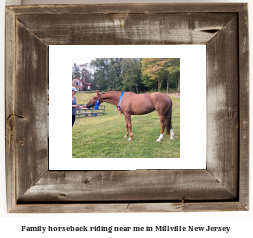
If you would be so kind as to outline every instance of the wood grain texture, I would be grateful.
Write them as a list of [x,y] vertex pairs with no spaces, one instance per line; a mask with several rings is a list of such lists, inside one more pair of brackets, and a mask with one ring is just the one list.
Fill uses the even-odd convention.
[[242,10],[238,13],[239,23],[239,76],[239,126],[239,155],[240,159],[239,174],[240,177],[239,182],[239,186],[240,190],[239,195],[239,201],[247,207],[249,203],[249,151],[249,115],[249,50],[248,15],[248,5],[245,4]]
[[[157,4],[95,5],[62,5],[6,7],[6,81],[6,141],[7,199],[9,212],[35,213],[54,212],[152,212],[217,211],[248,210],[249,121],[249,61],[247,4],[218,4]],[[48,45],[53,44],[183,44],[207,44],[207,170],[148,170],[126,171],[47,171],[48,141],[48,102],[47,98],[48,80]]]
[[193,212],[191,211],[197,212],[201,212],[222,211],[245,211],[247,210],[241,203],[237,202],[232,202],[226,201],[228,202],[205,202],[199,203],[201,202],[189,203],[188,202],[182,203],[169,203],[171,204],[165,203],[153,203],[133,204],[129,204],[126,210],[126,212]]
[[207,46],[207,157],[207,170],[215,176],[220,183],[224,185],[234,196],[238,197],[238,182],[239,162],[238,164],[239,146],[238,141],[239,136],[238,132],[239,118],[239,107],[238,103],[239,99],[239,91],[238,86],[239,82],[238,77],[238,40],[237,17],[234,17],[223,29],[216,37],[211,40]]
[[166,212],[198,212],[231,211],[247,211],[241,203],[237,202],[210,202],[204,203],[196,202],[192,203],[174,202],[163,202],[143,203],[137,202],[133,203],[98,203],[66,204],[68,203],[62,204],[47,203],[35,204],[26,204],[18,205],[10,212],[15,213],[127,213]]
[[17,198],[30,188],[48,169],[47,159],[48,159],[47,152],[48,148],[47,143],[47,77],[46,64],[48,63],[47,54],[47,46],[40,40],[21,23],[17,21],[16,24],[17,33],[16,52],[16,70],[15,111],[16,115],[15,124],[16,166],[17,192]]
[[[21,22],[46,44],[51,45],[97,45],[108,45],[131,44],[135,45],[142,44],[205,44],[211,40],[232,18],[236,16],[236,13],[224,14],[207,13],[205,14],[148,14],[150,15],[142,14],[76,14],[72,15],[70,14],[43,15],[45,14],[17,16],[20,22]],[[46,27],[47,31],[44,30]]]
[[102,13],[106,14],[125,13],[134,14],[138,13],[145,14],[156,14],[171,13],[175,14],[182,13],[197,13],[218,12],[222,13],[233,12],[240,12],[238,11],[243,10],[246,4],[240,3],[193,3],[189,4],[181,3],[161,3],[163,4],[155,3],[151,4],[100,4],[67,5],[42,5],[36,6],[32,5],[20,6],[14,6],[8,7],[17,15],[48,14],[91,14]]
[[6,36],[5,45],[6,52],[7,52],[5,60],[5,106],[5,140],[6,162],[6,184],[7,206],[7,211],[11,210],[16,204],[16,196],[15,192],[16,188],[15,173],[15,144],[14,140],[15,132],[14,133],[15,127],[14,129],[15,124],[14,97],[13,97],[15,89],[15,69],[16,65],[15,56],[15,21],[13,12],[6,8],[6,23],[5,32]]
[[143,170],[137,171],[108,171],[66,172],[56,172],[50,171],[46,174],[31,188],[23,196],[19,198],[19,202],[69,202],[74,201],[78,202],[91,201],[157,201],[161,200],[180,201],[198,201],[221,200],[232,200],[237,199],[229,191],[206,170],[153,170],[151,171]]

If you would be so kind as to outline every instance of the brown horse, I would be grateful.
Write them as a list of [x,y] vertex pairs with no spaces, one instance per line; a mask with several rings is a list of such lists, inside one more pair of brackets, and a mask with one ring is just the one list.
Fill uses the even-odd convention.
[[112,91],[104,93],[99,93],[97,90],[97,94],[86,104],[87,109],[95,106],[98,100],[98,104],[105,102],[112,104],[118,107],[118,109],[123,113],[125,117],[126,127],[126,134],[124,138],[128,137],[130,130],[130,137],[127,141],[131,141],[133,136],[132,129],[131,119],[131,115],[140,115],[147,114],[155,110],[156,110],[159,116],[161,124],[161,132],[159,138],[155,141],[160,142],[163,137],[164,130],[166,126],[166,134],[171,135],[170,139],[173,140],[174,133],[172,127],[171,114],[172,116],[172,101],[170,97],[162,93],[157,92],[148,94],[136,94],[132,92],[124,92],[122,97],[122,92],[116,91]]

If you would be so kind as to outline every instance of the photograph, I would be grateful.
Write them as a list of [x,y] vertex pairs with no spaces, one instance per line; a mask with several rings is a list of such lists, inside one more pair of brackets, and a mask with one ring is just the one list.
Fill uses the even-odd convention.
[[72,70],[72,157],[75,158],[130,158],[180,158],[180,58],[96,58],[89,61],[83,59],[82,64],[73,63]]

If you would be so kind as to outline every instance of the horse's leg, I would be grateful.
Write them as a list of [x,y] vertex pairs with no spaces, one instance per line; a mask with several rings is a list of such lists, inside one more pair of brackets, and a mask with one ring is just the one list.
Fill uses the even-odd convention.
[[127,118],[125,115],[126,129],[126,133],[124,137],[124,138],[128,138],[129,133],[128,122]]
[[126,113],[123,115],[125,115],[126,127],[126,131],[127,129],[126,134],[124,137],[124,138],[128,138],[127,137],[129,133],[130,130],[130,136],[128,140],[129,141],[133,140],[132,139],[133,134],[132,133],[131,119],[131,115]]
[[132,131],[131,116],[130,114],[129,118],[130,116],[130,122],[129,126],[130,134],[130,139],[129,137],[128,141],[132,141],[133,134]]
[[163,135],[166,124],[166,120],[164,115],[159,115],[160,120],[161,124],[161,132],[159,138],[155,141],[157,142],[161,142],[162,138],[163,140]]
[[174,140],[174,133],[172,127],[172,119],[171,121],[172,113],[172,104],[165,115],[166,117],[166,134],[169,135],[170,135],[170,139],[173,140]]
[[172,126],[172,125],[171,123],[170,130],[170,135],[171,135],[170,139],[173,140],[174,140],[174,132]]

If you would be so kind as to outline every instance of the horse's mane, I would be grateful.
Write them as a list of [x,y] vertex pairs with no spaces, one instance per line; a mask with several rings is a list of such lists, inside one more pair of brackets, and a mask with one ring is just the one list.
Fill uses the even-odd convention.
[[117,93],[121,93],[121,91],[109,91],[107,92],[101,93],[101,95],[104,95],[112,93],[113,94]]
[[120,93],[122,91],[109,91],[107,92],[101,94],[112,93]]

